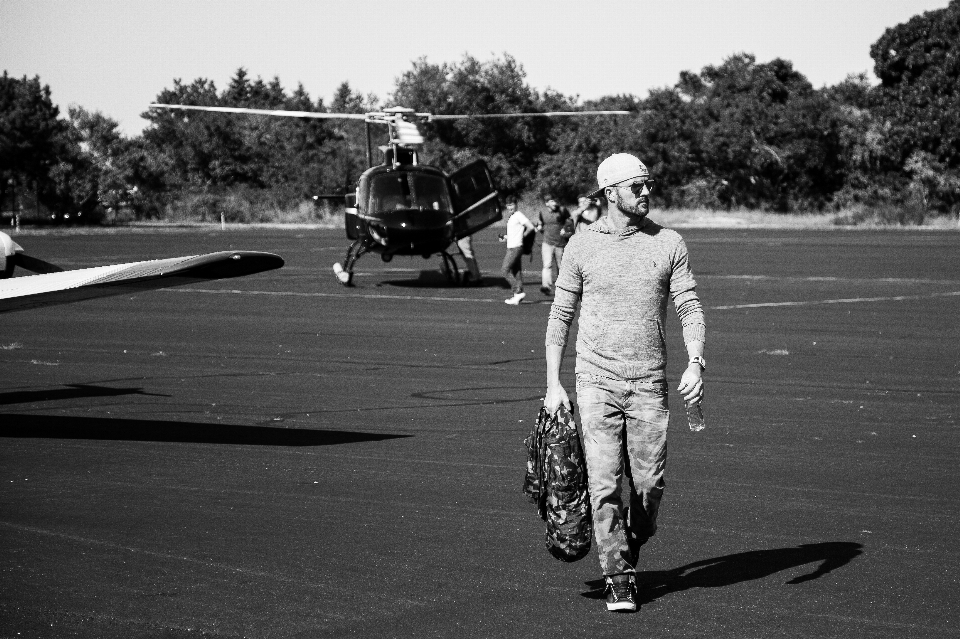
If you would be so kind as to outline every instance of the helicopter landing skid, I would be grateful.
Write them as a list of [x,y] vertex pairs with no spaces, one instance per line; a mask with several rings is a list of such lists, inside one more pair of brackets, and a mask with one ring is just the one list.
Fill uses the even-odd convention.
[[450,282],[454,284],[461,284],[461,278],[459,268],[453,257],[448,252],[444,251],[440,253],[441,259],[441,271],[448,280]]
[[[338,281],[344,286],[353,286],[353,268],[357,260],[366,253],[371,251],[373,245],[359,238],[348,248],[343,265],[338,262],[333,265],[333,271]],[[455,284],[462,283],[460,270],[453,256],[445,250],[439,253],[441,258],[440,270],[450,283]]]
[[352,286],[353,280],[353,268],[358,258],[370,250],[370,245],[359,238],[348,248],[343,266],[339,262],[334,264],[333,269],[335,275],[340,283],[345,286]]

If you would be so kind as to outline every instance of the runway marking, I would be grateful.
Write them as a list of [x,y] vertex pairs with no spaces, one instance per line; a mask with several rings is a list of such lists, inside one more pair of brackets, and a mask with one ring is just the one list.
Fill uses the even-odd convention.
[[172,292],[189,293],[220,294],[249,295],[257,295],[283,297],[297,297],[312,298],[310,297],[349,299],[392,299],[408,301],[413,300],[462,302],[491,303],[501,300],[476,298],[434,296],[402,295],[363,293],[359,294],[339,293],[313,292],[308,293],[284,291],[261,291],[223,290],[184,288],[169,288],[164,290]]
[[826,276],[775,276],[771,275],[697,274],[696,279],[720,279],[743,280],[772,281],[799,282],[861,283],[904,284],[947,284],[952,285],[957,284],[958,280],[945,280],[918,278],[857,278]]
[[329,584],[312,583],[264,571],[243,568],[174,554],[148,550],[107,541],[29,526],[4,521],[0,521],[0,525],[20,531],[59,538],[82,544],[111,548],[160,558],[177,560],[225,571],[263,577],[285,582],[327,590],[332,589]]
[[852,298],[845,298],[821,300],[775,302],[728,305],[723,305],[708,307],[709,310],[725,310],[749,308],[800,306],[835,304],[876,302],[883,301],[901,301],[927,299],[941,297],[960,296],[960,291],[950,291],[952,292],[932,293],[921,295],[891,296]]
[[[226,289],[222,290],[187,288],[169,288],[161,291],[184,293],[195,293],[229,295],[256,295],[282,297],[360,299],[388,299],[408,301],[416,300],[427,301],[482,303],[492,303],[500,301],[499,299],[414,295],[405,295],[362,293],[357,294],[318,292],[265,291]],[[802,306],[916,300],[960,296],[960,290],[919,295],[885,296],[798,301],[772,302],[708,306],[707,310],[728,310],[756,308]],[[541,305],[550,304],[550,299],[522,303],[521,305],[537,304]]]

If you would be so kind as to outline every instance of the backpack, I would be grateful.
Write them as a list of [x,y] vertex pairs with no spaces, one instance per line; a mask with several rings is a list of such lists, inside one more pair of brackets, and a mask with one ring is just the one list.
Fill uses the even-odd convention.
[[531,255],[531,260],[534,246],[537,233],[535,232],[531,232],[524,235],[522,239],[522,255]]
[[525,441],[528,455],[523,491],[537,507],[539,516],[546,522],[545,547],[556,558],[566,562],[573,562],[585,557],[590,548],[593,535],[585,459],[580,438],[572,414],[561,407],[557,414],[551,415],[541,406],[536,423]]

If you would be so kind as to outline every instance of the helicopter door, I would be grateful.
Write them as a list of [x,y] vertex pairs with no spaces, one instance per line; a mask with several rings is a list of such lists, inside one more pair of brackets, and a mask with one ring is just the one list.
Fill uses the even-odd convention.
[[346,234],[348,239],[358,239],[360,232],[360,221],[358,216],[357,197],[357,192],[349,193],[344,196],[345,212],[345,226]]
[[454,205],[454,235],[457,240],[470,235],[500,220],[502,216],[498,194],[491,175],[484,161],[478,160],[451,174],[449,178],[452,188],[452,197]]

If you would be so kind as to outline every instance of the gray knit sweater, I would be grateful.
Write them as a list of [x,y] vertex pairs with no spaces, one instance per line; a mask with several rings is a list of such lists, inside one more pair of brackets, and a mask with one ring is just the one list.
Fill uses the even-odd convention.
[[689,265],[686,246],[679,234],[658,225],[647,219],[640,228],[614,229],[606,216],[572,237],[563,255],[546,333],[546,344],[565,346],[578,302],[581,306],[578,327],[576,372],[611,378],[659,383],[665,380],[666,354],[664,331],[668,293],[672,300],[682,323],[685,342],[705,341],[705,326],[702,308],[695,290],[696,283]]

